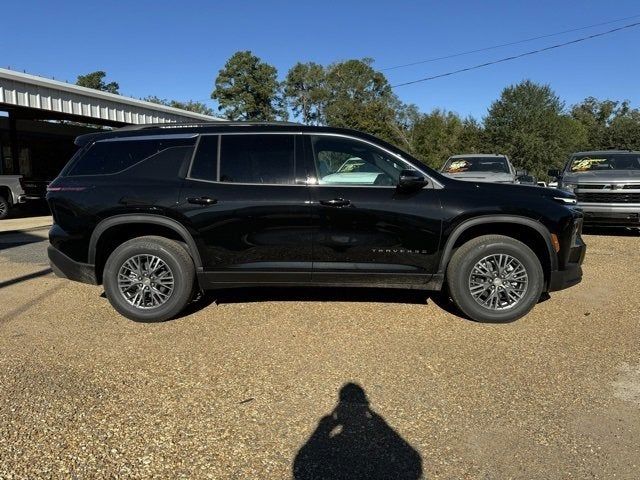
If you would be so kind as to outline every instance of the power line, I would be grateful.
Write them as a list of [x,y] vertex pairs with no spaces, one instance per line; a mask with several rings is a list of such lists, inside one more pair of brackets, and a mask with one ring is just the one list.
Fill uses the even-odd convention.
[[445,73],[419,79],[394,85],[390,88],[394,88],[427,81],[477,69],[496,64],[536,54],[543,52],[578,43],[591,39],[607,35],[619,31],[635,27],[640,25],[640,22],[637,22],[603,32],[580,38],[574,40],[527,52],[469,67]]
[[507,43],[481,48],[428,59],[379,69],[381,71],[386,71],[408,67],[457,57],[471,54],[524,43],[532,41],[551,37],[563,34],[574,32],[627,20],[638,18],[640,15],[631,16],[605,22],[590,25],[552,33],[529,38]]

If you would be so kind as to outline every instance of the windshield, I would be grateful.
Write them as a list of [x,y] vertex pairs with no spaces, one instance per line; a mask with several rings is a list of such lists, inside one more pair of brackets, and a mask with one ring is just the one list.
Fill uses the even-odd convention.
[[640,154],[599,154],[595,155],[591,155],[577,156],[572,158],[569,168],[570,172],[578,172],[608,170],[640,170]]
[[502,157],[471,157],[457,158],[450,158],[446,163],[441,172],[448,173],[477,172],[510,173],[506,158]]

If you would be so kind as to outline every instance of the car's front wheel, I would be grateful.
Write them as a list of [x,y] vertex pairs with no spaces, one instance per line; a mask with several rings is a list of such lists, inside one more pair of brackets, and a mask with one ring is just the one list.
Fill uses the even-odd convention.
[[167,320],[177,315],[191,299],[195,275],[195,270],[193,262],[187,251],[177,241],[155,236],[146,236],[130,240],[117,247],[107,259],[103,273],[103,280],[106,295],[112,306],[122,315],[132,320],[150,322]]
[[461,311],[473,320],[485,322],[506,322],[515,320],[527,314],[539,300],[544,286],[544,275],[540,261],[533,251],[525,244],[513,238],[500,235],[486,235],[472,239],[457,249],[447,268],[447,283],[452,300]]

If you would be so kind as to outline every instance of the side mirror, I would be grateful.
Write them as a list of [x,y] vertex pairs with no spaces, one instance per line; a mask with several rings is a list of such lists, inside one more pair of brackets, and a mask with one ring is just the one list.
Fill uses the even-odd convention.
[[527,175],[527,171],[525,170],[516,170],[516,177],[520,177],[525,176]]
[[559,178],[561,175],[561,171],[558,169],[549,169],[547,173],[550,177]]
[[423,174],[415,170],[407,170],[409,169],[401,171],[398,183],[398,188],[405,191],[412,190],[417,190],[422,188],[428,183],[426,178],[423,175]]

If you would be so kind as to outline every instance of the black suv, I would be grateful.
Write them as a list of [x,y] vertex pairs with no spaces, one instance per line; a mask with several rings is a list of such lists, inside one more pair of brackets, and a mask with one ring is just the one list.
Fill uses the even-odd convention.
[[56,274],[70,279],[103,286],[114,309],[132,320],[151,321],[168,319],[178,314],[199,290],[241,286],[346,286],[438,290],[445,288],[448,295],[465,315],[479,321],[511,321],[528,313],[544,292],[566,288],[581,281],[585,246],[581,238],[582,213],[574,207],[575,197],[568,192],[527,186],[464,182],[447,178],[398,149],[370,135],[350,130],[283,123],[267,124],[222,122],[206,124],[175,124],[133,127],[77,137],[78,151],[48,189],[47,197],[55,222],[50,232],[49,258]]

